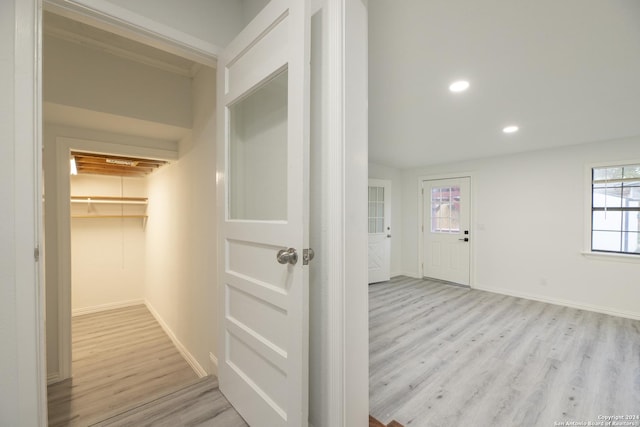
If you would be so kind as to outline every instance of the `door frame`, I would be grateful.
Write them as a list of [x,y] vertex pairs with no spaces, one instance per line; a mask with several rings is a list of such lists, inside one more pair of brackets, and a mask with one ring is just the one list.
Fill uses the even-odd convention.
[[[331,320],[328,326],[328,385],[325,415],[333,426],[365,426],[368,419],[368,364],[367,231],[361,218],[366,218],[366,185],[368,178],[367,151],[368,94],[367,35],[367,1],[322,0],[323,26],[323,80],[326,84],[323,96],[323,147],[329,159],[329,173],[325,178],[328,191],[327,226],[329,258],[325,260],[328,278],[328,308]],[[33,148],[15,163],[16,171],[28,171],[30,180],[17,180],[16,188],[31,200],[24,212],[34,212],[33,222],[24,227],[15,226],[17,235],[31,236],[37,247],[41,244],[43,215],[41,209],[42,131],[42,76],[40,70],[42,59],[42,0],[17,1],[16,18],[20,19],[23,49],[16,49],[14,57],[32,71],[16,78],[16,99],[33,100],[22,109],[24,119],[16,120],[16,132],[34,143],[22,145]],[[15,301],[20,320],[30,313],[35,314],[22,329],[24,337],[18,344],[17,355],[31,355],[36,368],[24,361],[24,378],[35,377],[32,382],[21,384],[20,392],[22,413],[33,413],[34,425],[47,426],[44,294],[45,288],[44,277],[38,277],[39,264],[32,275],[25,275],[24,279],[32,284],[34,291]],[[150,20],[120,8],[104,11],[109,3],[103,0],[44,0],[48,7],[63,6],[65,14],[119,33],[125,28],[128,37],[140,36],[139,40],[188,56],[201,48],[195,39],[161,25],[149,29]],[[208,51],[204,57],[215,58],[217,52]]]
[[71,247],[71,209],[69,204],[70,190],[69,157],[72,150],[85,151],[104,154],[150,158],[154,159],[172,161],[178,160],[178,152],[169,150],[111,142],[91,140],[73,137],[56,136],[56,160],[55,179],[57,191],[56,209],[58,237],[57,247],[58,283],[57,291],[58,305],[58,377],[47,379],[57,381],[70,378],[72,373],[72,336],[71,332],[72,314],[72,306],[71,302],[72,292]]
[[474,256],[475,238],[473,220],[475,216],[474,192],[474,178],[472,173],[468,172],[462,172],[460,173],[452,173],[428,175],[422,175],[418,177],[417,185],[418,217],[417,225],[418,245],[417,271],[420,278],[425,277],[423,265],[424,259],[424,215],[422,185],[424,181],[463,178],[469,178],[469,224],[471,236],[470,240],[469,261],[469,288],[475,288],[475,267]]

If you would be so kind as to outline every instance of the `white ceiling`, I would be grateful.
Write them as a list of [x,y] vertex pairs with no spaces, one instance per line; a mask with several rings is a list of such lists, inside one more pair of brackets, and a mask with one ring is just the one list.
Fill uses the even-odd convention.
[[[503,0],[369,0],[369,157],[372,162],[399,168],[406,168],[640,135],[640,0],[545,0],[525,1]],[[471,86],[466,93],[452,94],[448,89],[449,83],[458,78],[469,79]],[[519,125],[520,132],[510,135],[502,134],[502,127],[513,123]]]

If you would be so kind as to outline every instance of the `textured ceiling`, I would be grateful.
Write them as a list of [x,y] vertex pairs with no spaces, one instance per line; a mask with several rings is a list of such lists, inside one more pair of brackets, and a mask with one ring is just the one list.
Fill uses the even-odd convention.
[[[640,0],[539,0],[527,2],[507,0],[405,0],[401,1],[369,0],[369,7],[369,118],[370,162],[401,168],[405,168],[640,135]],[[465,93],[453,94],[447,89],[451,81],[461,78],[469,80],[472,87]],[[519,124],[520,132],[510,135],[503,134],[500,129],[511,123]]]

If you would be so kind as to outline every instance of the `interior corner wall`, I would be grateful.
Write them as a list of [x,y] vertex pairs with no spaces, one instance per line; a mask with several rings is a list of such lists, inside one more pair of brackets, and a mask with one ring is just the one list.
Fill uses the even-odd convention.
[[215,372],[216,367],[210,361],[209,355],[217,355],[217,314],[216,187],[216,169],[215,86],[216,74],[214,69],[203,67],[193,79],[192,90],[194,120],[192,134],[181,140],[179,160],[163,167],[148,177],[149,217],[146,229],[146,283],[145,292],[147,303],[161,318],[177,339],[206,372]]
[[391,206],[391,278],[404,273],[402,251],[403,220],[402,213],[403,197],[402,172],[398,169],[373,163],[369,163],[369,179],[382,179],[391,181],[391,191],[392,195]]
[[472,173],[472,224],[471,228],[472,252],[471,267],[472,271],[471,286],[475,288],[630,317],[640,318],[638,278],[640,274],[640,260],[626,262],[585,257],[581,252],[586,250],[585,233],[588,228],[588,197],[591,191],[588,179],[588,165],[609,162],[640,162],[640,137],[593,143],[451,164],[439,165],[404,171],[403,240],[404,269],[417,277],[420,236],[418,225],[419,177],[426,175]]
[[[74,216],[92,214],[114,215],[125,214],[146,214],[145,205],[134,205],[130,206],[80,203],[74,203],[71,207],[72,211],[71,228],[72,302],[72,314],[82,314],[107,309],[142,303],[144,299],[145,279],[145,235],[143,218],[74,218]],[[147,197],[146,179],[142,177],[126,177],[82,174],[70,177],[71,196]]]

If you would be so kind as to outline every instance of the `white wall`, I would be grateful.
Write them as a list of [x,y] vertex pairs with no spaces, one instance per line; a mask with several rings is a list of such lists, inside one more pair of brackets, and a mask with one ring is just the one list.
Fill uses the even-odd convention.
[[43,42],[43,97],[45,101],[59,104],[186,128],[190,128],[192,119],[190,93],[191,80],[186,77],[100,51],[100,50],[59,39],[48,35]]
[[383,179],[391,181],[391,191],[392,195],[391,204],[391,266],[391,277],[403,274],[402,255],[402,251],[403,219],[402,215],[403,197],[403,186],[402,173],[399,169],[373,163],[369,163],[369,179]]
[[588,258],[580,253],[589,246],[585,239],[585,227],[589,227],[587,196],[590,190],[586,176],[586,164],[614,161],[640,161],[640,137],[630,139],[601,142],[459,163],[435,166],[404,171],[403,244],[404,271],[411,275],[418,275],[419,230],[418,205],[418,176],[472,172],[472,224],[471,231],[472,253],[472,287],[640,318],[640,288],[637,281],[640,276],[640,260],[625,262]]
[[[145,205],[118,205],[74,203],[71,208],[72,313],[79,314],[135,303],[140,303],[144,300],[145,276],[145,234],[142,218],[72,218],[76,215],[99,214],[105,215],[132,214],[146,214]],[[73,196],[147,197],[146,179],[142,177],[123,177],[99,175],[79,175],[71,177],[70,189]]]
[[146,232],[146,286],[145,293],[147,301],[160,316],[176,337],[207,372],[213,371],[209,361],[209,354],[217,355],[216,278],[216,205],[215,182],[215,70],[203,67],[194,79],[192,90],[194,118],[192,135],[180,141],[180,160],[163,168],[148,177],[149,217]]
[[219,47],[225,47],[243,26],[244,20],[242,0],[190,0],[178,2],[174,0],[108,0],[109,2],[157,22],[168,26]]

